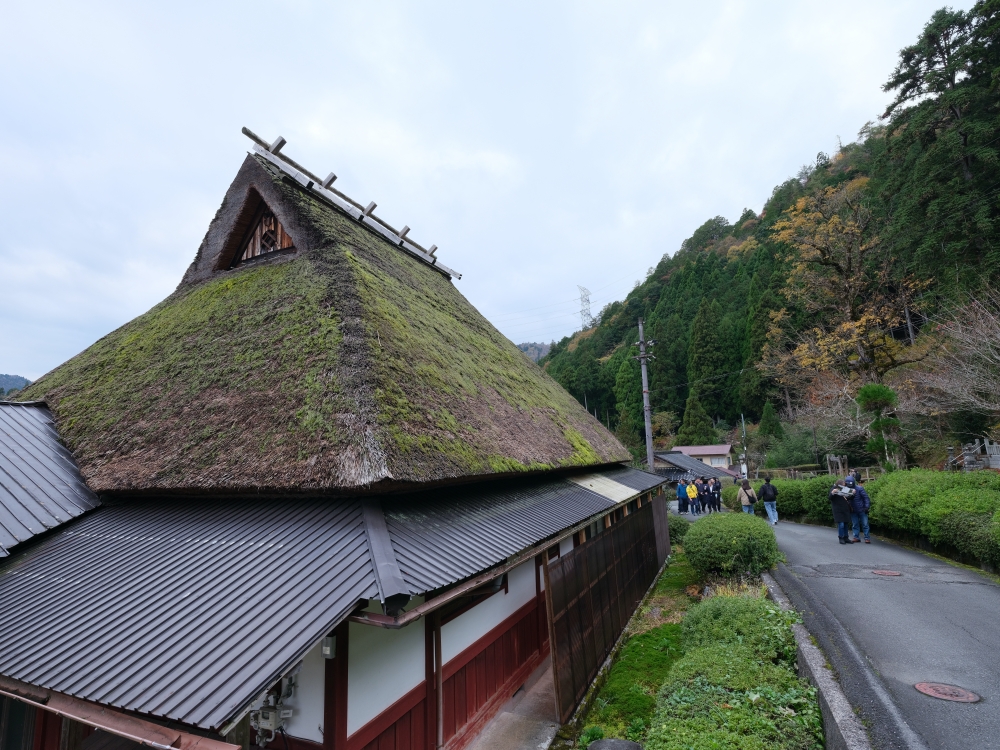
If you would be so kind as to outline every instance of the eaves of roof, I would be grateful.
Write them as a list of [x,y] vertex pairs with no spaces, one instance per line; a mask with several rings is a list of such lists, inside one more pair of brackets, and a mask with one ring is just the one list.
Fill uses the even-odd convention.
[[0,557],[4,557],[16,546],[46,531],[53,529],[98,506],[100,501],[84,482],[70,453],[61,443],[50,414],[44,403],[34,402],[21,403],[0,402]]
[[[631,469],[613,469],[579,477],[497,482],[414,496],[381,497],[378,508],[368,499],[143,500],[106,505],[0,563],[0,673],[23,682],[128,711],[217,731],[247,710],[251,701],[296,665],[308,651],[363,602],[392,595],[394,585],[411,595],[426,594],[490,570],[546,539],[557,540],[561,532],[663,483],[664,478]],[[373,539],[382,546],[380,563],[373,556]],[[381,515],[385,526],[372,522],[372,514]],[[401,581],[393,584],[394,567]]]

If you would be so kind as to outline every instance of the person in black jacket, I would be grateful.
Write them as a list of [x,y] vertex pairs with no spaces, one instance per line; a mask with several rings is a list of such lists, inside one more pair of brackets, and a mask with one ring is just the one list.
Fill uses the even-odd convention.
[[867,492],[855,476],[850,476],[845,479],[845,486],[855,489],[854,496],[850,499],[853,537],[853,543],[860,543],[860,533],[864,534],[864,543],[870,543],[870,531],[868,513],[871,502]]
[[698,487],[699,499],[700,506],[703,513],[707,513],[711,512],[710,503],[711,505],[711,494],[709,485],[705,477],[701,477]]
[[778,516],[776,506],[776,501],[778,494],[778,490],[771,482],[771,477],[766,474],[764,483],[759,492],[759,497],[763,502],[768,518],[772,525],[776,525],[778,521]]
[[709,483],[710,495],[710,506],[714,512],[721,512],[721,495],[722,489],[720,481],[716,478],[712,478]]
[[850,501],[854,494],[853,489],[847,488],[843,480],[838,480],[831,489],[829,496],[834,520],[838,527],[839,544],[848,544],[852,543],[849,537],[849,530],[851,522],[851,510]]

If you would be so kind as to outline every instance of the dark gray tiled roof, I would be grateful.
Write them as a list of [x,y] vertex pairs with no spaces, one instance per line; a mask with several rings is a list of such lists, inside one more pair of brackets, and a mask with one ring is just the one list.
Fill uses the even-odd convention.
[[105,506],[0,566],[0,674],[88,700],[207,728],[217,728],[274,681],[359,603],[377,594],[358,501],[215,501],[170,499]]
[[[395,556],[411,594],[421,594],[464,579],[501,562],[516,553],[616,505],[615,501],[563,478],[500,483],[437,492],[421,498],[404,497],[382,500]],[[628,468],[595,472],[639,493],[663,484],[663,477]]]
[[[0,674],[91,701],[210,729],[219,729],[290,668],[361,601],[379,597],[370,544],[373,533],[360,500],[299,498],[240,500],[158,498],[110,503],[0,564]],[[379,499],[390,544],[382,550],[396,563],[410,594],[422,594],[466,579],[615,505],[616,501],[566,478],[537,478],[519,481],[496,482]],[[629,469],[612,469],[594,473],[632,489],[616,492],[618,502],[662,483],[663,478]]]
[[600,472],[604,476],[639,492],[643,492],[655,488],[663,483],[663,478],[651,472],[625,467]]
[[55,528],[99,504],[98,498],[85,485],[69,451],[61,444],[48,409],[43,404],[21,404],[6,402],[0,404],[0,557],[6,556],[13,547],[45,531]]
[[655,458],[671,464],[683,472],[670,472],[663,474],[673,481],[688,480],[700,477],[723,479],[732,479],[733,475],[728,472],[706,464],[697,459],[676,451],[674,452],[660,452],[655,454]]

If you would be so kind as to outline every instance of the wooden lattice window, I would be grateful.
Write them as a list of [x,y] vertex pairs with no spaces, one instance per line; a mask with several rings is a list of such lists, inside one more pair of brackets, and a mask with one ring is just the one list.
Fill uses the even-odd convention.
[[286,233],[283,227],[272,212],[264,204],[261,208],[241,252],[237,258],[234,265],[250,260],[269,253],[293,248],[294,244],[291,237]]

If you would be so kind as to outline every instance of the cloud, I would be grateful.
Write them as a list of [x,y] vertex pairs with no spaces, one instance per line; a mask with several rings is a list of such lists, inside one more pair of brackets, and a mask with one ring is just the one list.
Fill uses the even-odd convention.
[[774,186],[879,114],[887,99],[879,87],[894,67],[897,50],[914,39],[938,3],[919,1],[884,4],[847,0],[836,7],[817,2],[609,3],[312,2],[176,3],[155,6],[97,0],[84,6],[66,2],[23,3],[4,10],[9,34],[0,50],[0,191],[5,219],[0,248],[0,370],[36,377],[162,299],[179,282],[249,145],[238,131],[245,124],[265,137],[286,136],[288,153],[315,171],[338,173],[338,186],[362,202],[374,199],[387,222],[412,226],[417,241],[439,245],[442,261],[464,273],[459,289],[514,340],[557,339],[579,327],[578,283],[592,288],[594,311],[628,292],[635,280],[712,215],[735,219],[744,207],[760,208]]

